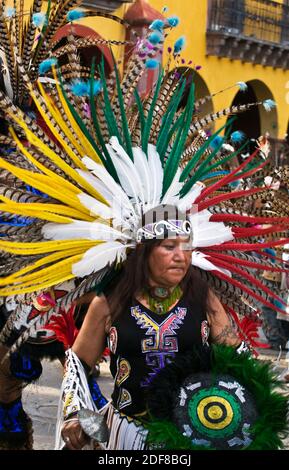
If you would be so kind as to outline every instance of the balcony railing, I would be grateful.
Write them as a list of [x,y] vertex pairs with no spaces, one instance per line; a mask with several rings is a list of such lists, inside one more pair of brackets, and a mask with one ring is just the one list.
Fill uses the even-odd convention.
[[121,6],[122,4],[127,3],[132,3],[133,0],[87,0],[82,2],[82,6],[91,9],[91,10],[96,9],[109,11],[113,11]]
[[289,6],[269,0],[208,0],[207,48],[208,55],[216,55],[224,57],[268,65],[275,67],[289,68]]

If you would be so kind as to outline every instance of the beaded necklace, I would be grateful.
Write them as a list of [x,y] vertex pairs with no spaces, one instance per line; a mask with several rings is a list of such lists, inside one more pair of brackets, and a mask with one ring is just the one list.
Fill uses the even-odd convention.
[[167,313],[171,305],[173,305],[182,295],[182,290],[180,286],[177,286],[171,289],[164,287],[150,287],[145,289],[143,293],[144,297],[149,305],[150,310],[160,315]]

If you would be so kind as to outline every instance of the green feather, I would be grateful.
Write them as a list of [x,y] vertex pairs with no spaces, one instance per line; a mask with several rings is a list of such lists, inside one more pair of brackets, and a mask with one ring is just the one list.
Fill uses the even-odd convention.
[[92,62],[91,70],[90,83],[90,108],[94,126],[95,132],[102,149],[103,154],[105,155],[105,159],[101,156],[102,161],[105,167],[110,174],[114,178],[116,182],[119,182],[118,176],[112,161],[109,153],[106,147],[106,143],[103,138],[99,124],[97,116],[93,89],[94,85],[95,63],[95,56]]
[[101,149],[98,146],[93,138],[90,134],[87,128],[81,118],[68,98],[64,89],[62,77],[59,70],[58,71],[58,76],[60,84],[64,99],[65,99],[70,111],[81,130],[86,137],[97,153],[102,162],[104,163],[104,160]]
[[210,166],[205,168],[205,170],[199,176],[199,178],[203,176],[207,173],[209,173],[220,166],[222,166],[230,160],[235,157],[239,155],[246,146],[248,144],[249,140],[247,140],[239,149],[226,157],[222,159]]
[[179,126],[180,120],[178,119],[173,123],[179,104],[182,98],[186,82],[183,80],[178,89],[171,100],[166,112],[163,117],[163,118],[158,138],[156,147],[163,163],[163,161],[170,141],[174,133]]
[[139,94],[136,88],[134,91],[134,94],[138,110],[141,127],[141,134],[143,134],[146,122],[145,115],[144,117],[143,105]]
[[183,121],[184,122],[180,121],[180,128],[178,132],[174,143],[173,148],[167,160],[164,171],[164,184],[163,193],[164,195],[172,182],[178,168],[187,138],[188,133],[191,123],[194,110],[195,88],[194,82],[193,84],[192,82],[189,95],[185,109],[183,113]]
[[227,123],[228,127],[227,126],[224,139],[217,147],[214,151],[210,153],[206,159],[202,162],[190,180],[191,184],[193,185],[200,177],[200,175],[203,175],[205,171],[206,173],[206,168],[210,162],[211,161],[213,160],[220,150],[223,144],[227,139],[231,132],[232,127],[229,122],[228,125]]
[[193,157],[188,163],[181,174],[180,181],[185,181],[188,176],[195,166],[198,161],[207,149],[216,136],[220,134],[222,131],[227,125],[227,123],[226,123],[211,136],[206,140],[206,141],[200,148]]

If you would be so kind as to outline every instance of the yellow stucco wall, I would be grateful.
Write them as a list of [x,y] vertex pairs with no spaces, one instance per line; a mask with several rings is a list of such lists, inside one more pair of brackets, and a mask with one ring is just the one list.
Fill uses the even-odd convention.
[[[286,132],[289,118],[289,101],[286,103],[286,95],[289,91],[289,82],[286,89],[286,85],[289,80],[289,70],[275,69],[249,63],[243,63],[237,60],[232,61],[226,58],[218,58],[214,56],[206,56],[206,35],[207,13],[207,0],[185,0],[178,2],[171,0],[150,0],[151,5],[160,11],[165,4],[169,9],[167,14],[179,16],[181,23],[176,29],[170,37],[173,40],[182,35],[186,35],[187,45],[183,55],[186,60],[193,60],[194,64],[199,64],[203,66],[199,73],[205,81],[211,93],[227,87],[239,81],[246,81],[257,80],[263,83],[271,92],[272,96],[264,96],[264,91],[262,87],[255,89],[258,99],[272,98],[277,102],[278,128],[278,136],[276,134],[274,113],[262,113],[262,128],[262,132],[267,131],[274,137],[283,138]],[[238,89],[234,88],[222,94],[216,96],[213,101],[215,110],[222,109],[232,102]],[[224,123],[220,120],[220,126]]]
[[[186,36],[186,47],[182,55],[186,61],[192,60],[193,64],[203,66],[199,72],[211,93],[227,87],[239,81],[255,81],[254,90],[258,99],[273,98],[277,104],[277,113],[262,113],[262,132],[268,131],[272,137],[284,138],[287,129],[289,117],[289,75],[288,70],[279,69],[246,63],[236,60],[232,61],[226,58],[218,58],[214,56],[206,56],[206,33],[207,11],[207,0],[183,0],[179,1],[173,0],[149,0],[150,4],[161,12],[164,6],[168,7],[167,15],[177,15],[181,21],[180,25],[171,32],[166,46],[173,44],[176,39],[182,35]],[[91,17],[80,20],[79,23],[89,26],[106,39],[113,39],[124,40],[125,28],[109,19]],[[213,101],[214,110],[218,110],[231,104],[238,90],[237,87],[215,97]],[[117,16],[122,17],[131,4],[125,4],[114,12]],[[113,51],[117,59],[121,59],[123,52],[121,47],[114,46]],[[253,4],[255,0],[246,0],[246,8]],[[25,0],[25,10],[31,4],[31,0]],[[13,4],[12,0],[8,0],[6,5]],[[220,126],[225,122],[219,121]],[[280,4],[283,0],[277,0]]]
[[[263,109],[260,109],[261,117],[262,132],[269,132],[271,136],[283,139],[286,133],[289,119],[289,75],[288,70],[278,69],[247,63],[236,60],[232,61],[226,58],[218,58],[214,56],[206,56],[207,0],[184,0],[176,2],[175,0],[148,0],[152,6],[161,12],[164,6],[168,7],[168,11],[165,15],[177,15],[181,21],[179,26],[171,32],[166,45],[164,58],[165,62],[167,46],[173,44],[176,39],[182,35],[186,36],[186,47],[182,55],[186,61],[192,60],[193,64],[203,66],[199,72],[211,93],[227,87],[239,81],[254,81],[254,90],[258,99],[262,100],[268,98],[275,100],[277,104],[277,112],[266,113]],[[124,28],[114,23],[110,20],[97,18],[82,19],[82,23],[95,29],[106,39],[113,38],[122,40],[124,36]],[[222,94],[216,96],[213,101],[214,110],[219,110],[231,104],[238,90],[236,87]],[[126,4],[114,13],[122,17],[131,4]],[[251,8],[255,0],[246,0],[246,8]],[[117,58],[121,58],[121,48],[114,48]],[[219,120],[219,126],[224,125],[224,120]],[[279,4],[284,0],[278,0]]]

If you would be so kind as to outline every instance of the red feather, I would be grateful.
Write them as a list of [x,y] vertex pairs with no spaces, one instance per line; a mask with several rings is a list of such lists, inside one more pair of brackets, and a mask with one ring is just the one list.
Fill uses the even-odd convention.
[[276,310],[283,314],[284,314],[284,311],[273,305],[271,303],[264,299],[246,286],[235,279],[232,278],[228,276],[222,272],[216,270],[212,270],[216,277],[218,277],[221,279],[225,280],[236,287],[240,288],[243,291],[247,293],[252,297],[259,301],[263,304],[274,310]]
[[217,258],[233,263],[239,263],[237,264],[260,270],[265,270],[275,272],[285,272],[285,273],[289,272],[289,270],[284,268],[280,268],[264,265],[260,263],[253,262],[229,255],[221,253],[210,253],[210,252],[206,250],[202,250],[205,254],[211,256],[215,258]]
[[[263,343],[255,339],[259,338],[258,327],[261,326],[261,320],[255,320],[245,317],[240,321],[238,316],[233,309],[227,307],[238,328],[238,334],[241,340],[244,341],[249,342],[252,347],[266,348],[270,348],[270,345],[267,343]],[[254,351],[254,355],[258,355],[256,351]]]
[[235,199],[251,195],[251,194],[255,194],[259,192],[263,192],[264,188],[254,188],[247,190],[235,191],[231,193],[224,193],[215,197],[207,199],[204,201],[199,203],[198,206],[198,210],[199,212],[207,208],[208,207],[216,205],[221,202],[228,200]]
[[259,236],[273,233],[284,232],[284,230],[286,230],[284,226],[271,226],[273,227],[261,229],[248,227],[242,227],[244,228],[238,227],[233,227],[232,230],[235,239],[240,238],[245,238],[255,236]]
[[260,149],[258,149],[255,151],[238,167],[220,180],[215,183],[209,187],[205,188],[200,195],[196,199],[194,204],[198,204],[198,202],[202,200],[210,194],[214,192],[223,186],[240,178],[240,176],[235,177],[236,174],[240,171],[244,169],[253,159],[258,153]]
[[65,350],[72,346],[77,336],[79,330],[76,328],[74,320],[74,314],[75,306],[73,306],[66,312],[62,312],[58,315],[53,315],[49,323],[45,327],[45,328],[54,332],[58,340],[64,344]]
[[267,224],[271,223],[274,224],[274,223],[282,225],[282,224],[287,225],[289,224],[289,217],[261,217],[245,216],[237,214],[212,214],[211,218],[210,216],[210,221],[215,222],[238,222],[257,224]]
[[251,251],[260,251],[264,249],[265,248],[269,248],[275,246],[279,246],[284,245],[289,243],[289,238],[287,238],[282,240],[272,241],[264,243],[260,246],[260,243],[244,243],[226,242],[222,243],[224,244],[210,246],[210,250],[222,251],[225,250]]
[[282,299],[273,292],[266,286],[245,271],[244,270],[225,261],[221,261],[216,256],[215,259],[211,259],[210,261],[214,263],[216,265],[220,267],[224,268],[241,275],[242,276],[253,284],[261,289],[276,300],[277,300],[281,303],[286,307],[287,305]]

